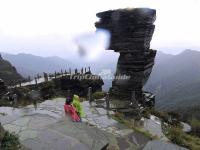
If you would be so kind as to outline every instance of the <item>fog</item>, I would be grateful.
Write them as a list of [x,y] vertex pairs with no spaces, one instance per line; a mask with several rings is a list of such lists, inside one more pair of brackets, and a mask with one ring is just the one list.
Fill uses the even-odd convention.
[[[166,1],[160,0],[108,0],[87,0],[81,1],[75,0],[71,1],[61,0],[17,0],[7,0],[5,1],[0,1],[0,51],[16,54],[17,53],[27,53],[42,56],[59,56],[63,58],[78,57],[77,49],[80,49],[80,44],[85,46],[88,41],[88,36],[90,45],[85,49],[96,49],[97,47],[102,50],[105,46],[105,42],[98,42],[93,40],[92,36],[96,37],[94,23],[99,19],[95,16],[98,12],[112,9],[122,8],[147,7],[157,9],[157,19],[155,23],[156,27],[154,35],[151,44],[151,48],[174,54],[178,53],[186,49],[193,49],[200,50],[200,28],[199,30],[200,22],[199,18],[200,10],[200,4],[198,0],[170,0]],[[99,55],[103,55],[95,50],[91,52],[97,52],[84,58],[92,59]],[[102,43],[102,45],[96,44],[98,43]]]

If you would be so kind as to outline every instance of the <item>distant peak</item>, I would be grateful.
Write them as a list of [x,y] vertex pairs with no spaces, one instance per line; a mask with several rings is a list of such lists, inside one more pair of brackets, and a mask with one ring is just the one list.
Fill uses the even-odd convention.
[[196,50],[186,49],[184,51],[179,54],[183,54],[194,53],[200,53],[200,52]]
[[187,49],[183,51],[179,54],[175,56],[180,57],[186,59],[199,59],[200,55],[200,51],[196,50]]

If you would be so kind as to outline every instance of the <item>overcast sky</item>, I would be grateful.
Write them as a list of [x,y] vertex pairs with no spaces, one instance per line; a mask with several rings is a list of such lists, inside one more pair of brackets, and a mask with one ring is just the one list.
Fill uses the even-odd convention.
[[123,8],[145,7],[153,8],[157,10],[156,29],[151,44],[151,48],[161,50],[170,53],[177,53],[181,50],[188,49],[190,48],[200,50],[200,0],[0,0],[0,51],[11,53],[15,53],[24,52],[44,56],[48,56],[57,55],[65,58],[74,48],[75,50],[74,39],[86,34],[90,36],[95,30],[94,23],[98,20],[95,15],[99,12],[111,9]]

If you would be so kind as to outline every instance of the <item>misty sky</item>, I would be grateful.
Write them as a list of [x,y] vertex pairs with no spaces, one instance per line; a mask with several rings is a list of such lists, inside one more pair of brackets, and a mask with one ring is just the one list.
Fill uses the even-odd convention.
[[[65,58],[69,57],[69,54],[73,54],[74,50],[77,49],[77,45],[74,43],[75,39],[80,39],[80,37],[91,37],[95,30],[94,23],[98,20],[95,14],[99,12],[111,9],[123,8],[130,7],[128,8],[137,7],[147,7],[156,9],[157,11],[156,29],[151,44],[151,48],[161,50],[170,53],[177,53],[181,50],[192,48],[191,49],[200,50],[200,0],[0,0],[0,51],[11,53],[18,53],[22,52],[45,56],[51,56],[56,55]],[[93,42],[94,46],[98,41],[98,40]]]

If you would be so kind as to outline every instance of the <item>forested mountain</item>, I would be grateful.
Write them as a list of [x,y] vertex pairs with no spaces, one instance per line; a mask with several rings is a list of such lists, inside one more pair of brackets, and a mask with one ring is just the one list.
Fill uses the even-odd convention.
[[15,83],[19,81],[20,79],[20,81],[24,80],[22,76],[18,73],[15,67],[8,61],[4,60],[1,56],[0,54],[0,79],[3,79],[7,85],[8,84]]
[[185,108],[191,109],[189,108],[200,106],[200,52],[192,50],[186,50],[181,53],[177,55],[170,55],[159,52],[157,55],[156,62],[154,67],[150,78],[145,86],[145,89],[152,92],[156,94],[156,106],[158,109],[175,110],[182,110]]

